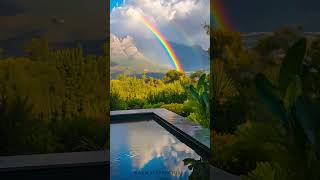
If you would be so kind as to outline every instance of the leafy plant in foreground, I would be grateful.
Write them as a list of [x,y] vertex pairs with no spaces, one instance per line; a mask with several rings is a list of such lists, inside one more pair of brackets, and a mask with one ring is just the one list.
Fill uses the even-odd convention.
[[309,97],[303,95],[301,84],[302,65],[306,51],[306,39],[302,38],[295,43],[288,51],[284,59],[280,69],[278,87],[275,87],[264,75],[259,74],[255,77],[255,81],[257,92],[268,110],[276,117],[281,120],[281,122],[285,130],[287,137],[287,142],[285,146],[290,153],[295,156],[296,161],[293,165],[297,165],[301,168],[300,171],[304,173],[305,178],[308,176],[312,177],[312,163],[319,161],[320,152],[317,136],[319,129],[318,125],[316,121],[314,105],[308,98]]
[[197,83],[196,87],[192,85],[188,86],[190,87],[188,88],[193,98],[197,101],[204,113],[206,113],[208,116],[209,114],[209,95],[208,91],[209,91],[208,83],[205,78],[206,78],[206,74],[202,74]]
[[202,74],[199,79],[197,84],[196,87],[194,85],[190,85],[188,88],[189,91],[194,100],[196,101],[199,107],[196,112],[192,113],[188,116],[188,118],[193,120],[206,127],[208,127],[210,126],[209,115],[210,117],[209,102],[209,87],[208,82],[206,79],[206,74]]
[[[234,122],[234,115],[240,109],[235,107],[236,106],[235,99],[239,94],[239,92],[236,87],[235,82],[229,75],[225,70],[225,64],[220,59],[216,59],[211,61],[210,74],[210,99],[211,103],[210,110],[211,114],[214,114],[211,117],[211,127],[220,132],[228,132],[236,126]],[[232,116],[229,118],[228,116]]]
[[190,176],[189,175],[189,180],[204,180],[208,179],[210,174],[209,169],[209,163],[205,160],[201,159],[197,160],[191,158],[187,158],[183,160],[184,164],[184,165],[188,166],[189,171],[190,170],[193,170]]
[[268,162],[264,162],[262,163],[258,163],[256,169],[248,174],[248,176],[245,176],[240,179],[244,180],[285,180],[290,179],[290,173],[289,173],[285,171],[277,164],[272,164]]

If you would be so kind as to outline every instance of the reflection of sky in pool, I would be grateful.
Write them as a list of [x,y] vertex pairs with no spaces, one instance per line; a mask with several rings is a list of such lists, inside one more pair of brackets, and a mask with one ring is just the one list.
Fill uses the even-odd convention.
[[156,179],[187,179],[191,172],[183,163],[183,159],[188,158],[200,159],[200,156],[196,154],[193,150],[184,144],[162,127],[154,121],[142,121],[138,122],[124,123],[115,124],[111,124],[110,143],[110,162],[111,170],[110,174],[112,180],[142,179],[141,180],[147,179],[149,180]]

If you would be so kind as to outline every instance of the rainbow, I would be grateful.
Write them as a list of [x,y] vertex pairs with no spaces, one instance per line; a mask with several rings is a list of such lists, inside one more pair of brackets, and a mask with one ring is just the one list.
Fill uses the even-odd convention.
[[[232,31],[233,27],[231,26],[231,22],[230,22],[225,10],[220,0],[212,0],[210,6],[211,11],[211,15],[212,21],[213,19],[215,23],[217,27],[217,28],[226,31]],[[213,24],[212,22],[211,24]]]
[[180,72],[183,72],[183,69],[178,58],[177,57],[171,46],[166,39],[156,27],[156,26],[145,17],[143,15],[139,14],[139,18],[148,29],[153,33],[164,48],[166,51],[168,55],[172,61],[176,70]]

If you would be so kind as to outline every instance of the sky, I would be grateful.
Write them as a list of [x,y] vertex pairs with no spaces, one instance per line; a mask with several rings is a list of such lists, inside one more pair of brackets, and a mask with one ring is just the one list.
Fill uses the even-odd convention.
[[147,18],[158,30],[165,37],[168,42],[192,46],[201,46],[204,50],[208,49],[210,41],[203,26],[210,22],[210,8],[209,0],[126,0],[125,2],[117,0],[112,0],[110,6],[111,6],[110,19],[110,28],[111,32],[119,37],[122,37],[128,35],[133,37],[138,48],[140,50],[147,56],[159,63],[166,59],[165,62],[169,62],[168,56],[155,36],[136,15],[139,14]]
[[[118,4],[123,9],[111,11],[111,23],[115,23],[128,6],[133,7],[133,6],[142,8],[146,14],[153,18],[158,26],[170,40],[178,42],[188,37],[188,44],[195,43],[205,47],[209,45],[205,41],[206,37],[200,32],[199,27],[208,20],[208,13],[200,8],[206,8],[209,0],[110,0],[109,6],[106,0],[0,0],[0,40],[16,37],[20,37],[31,32],[47,32],[53,41],[67,41],[77,39],[97,39],[106,38],[108,31],[108,20],[106,15],[108,6],[112,9]],[[224,11],[232,25],[234,30],[243,32],[272,31],[279,27],[287,25],[302,25],[306,31],[320,31],[320,25],[319,21],[320,17],[320,0],[218,0],[224,7]],[[64,20],[64,23],[52,23],[53,16]],[[177,26],[165,25],[169,22],[173,22]],[[140,31],[145,32],[141,26]],[[118,31],[119,27],[113,29]]]
[[81,40],[89,40],[106,39],[108,32],[108,22],[107,13],[108,5],[106,0],[94,0],[96,1],[88,0],[0,0],[0,40],[18,37],[23,37],[31,35],[35,32],[46,35],[51,42]]
[[204,30],[203,25],[210,22],[209,0],[129,0],[125,1],[119,0],[111,0],[110,4],[111,8],[110,22],[111,24],[111,32],[121,36],[127,35],[134,36],[134,38],[141,40],[149,39],[153,39],[154,37],[143,24],[141,21],[130,14],[138,12],[149,19],[166,38],[168,41],[172,41],[178,43],[185,43],[189,45],[199,45],[206,49],[209,47],[209,39]]
[[219,0],[223,4],[226,14],[234,29],[234,30],[242,32],[268,31],[272,31],[280,27],[287,26],[296,26],[301,25],[305,31],[320,31],[320,0]]
[[110,10],[111,10],[116,7],[118,7],[124,4],[125,4],[125,0],[111,0],[110,3]]

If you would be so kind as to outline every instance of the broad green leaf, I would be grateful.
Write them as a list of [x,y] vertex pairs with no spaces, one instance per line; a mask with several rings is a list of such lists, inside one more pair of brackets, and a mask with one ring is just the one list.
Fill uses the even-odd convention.
[[263,74],[259,74],[255,77],[255,81],[257,92],[259,96],[260,97],[267,108],[267,109],[282,121],[285,122],[287,122],[287,117],[286,112],[283,106],[283,104],[278,93],[277,92],[273,87],[272,85]]
[[279,87],[282,94],[284,94],[286,91],[289,85],[294,81],[296,76],[300,74],[302,70],[302,64],[305,56],[306,50],[306,40],[307,39],[303,38],[294,43],[294,44],[288,51],[282,63],[281,70],[280,68],[279,83]]
[[296,77],[296,80],[290,83],[290,84],[287,89],[283,99],[284,103],[285,106],[288,111],[291,107],[292,107],[295,102],[297,98],[298,97],[302,94],[301,81],[299,77]]
[[289,173],[283,169],[276,163],[262,162],[258,162],[260,163],[257,163],[256,169],[250,172],[249,172],[247,176],[241,176],[241,180],[287,180],[291,179],[290,174],[291,173]]
[[204,102],[207,109],[208,111],[209,107],[209,96],[207,92],[205,92],[202,94],[202,98]]
[[199,79],[197,85],[198,92],[200,89],[199,88],[203,87],[205,84],[205,80],[206,74],[202,74]]
[[205,91],[205,87],[203,85],[199,87],[197,87],[198,89],[198,94],[200,95]]
[[199,96],[196,89],[192,84],[189,89],[190,89],[191,94],[194,98],[198,100],[199,98]]
[[310,101],[307,98],[307,97],[300,96],[297,100],[295,106],[296,104],[296,113],[297,119],[302,127],[310,142],[315,145],[316,143],[316,134],[315,129],[317,125],[317,122],[315,117],[314,116],[313,112],[313,108]]
[[192,164],[196,161],[194,159],[190,158],[185,158],[187,159],[183,159],[184,165],[187,165]]
[[[189,177],[189,180],[207,180],[209,177],[209,166],[208,162],[205,162],[200,159],[201,160],[196,160],[188,158],[182,161],[186,162],[184,161],[187,160],[187,162],[190,162],[188,167],[191,171],[192,168],[192,172]],[[186,166],[186,163],[185,164]]]
[[316,150],[318,158],[319,160],[320,158],[320,129],[319,125],[320,125],[318,121],[318,125],[316,131]]

